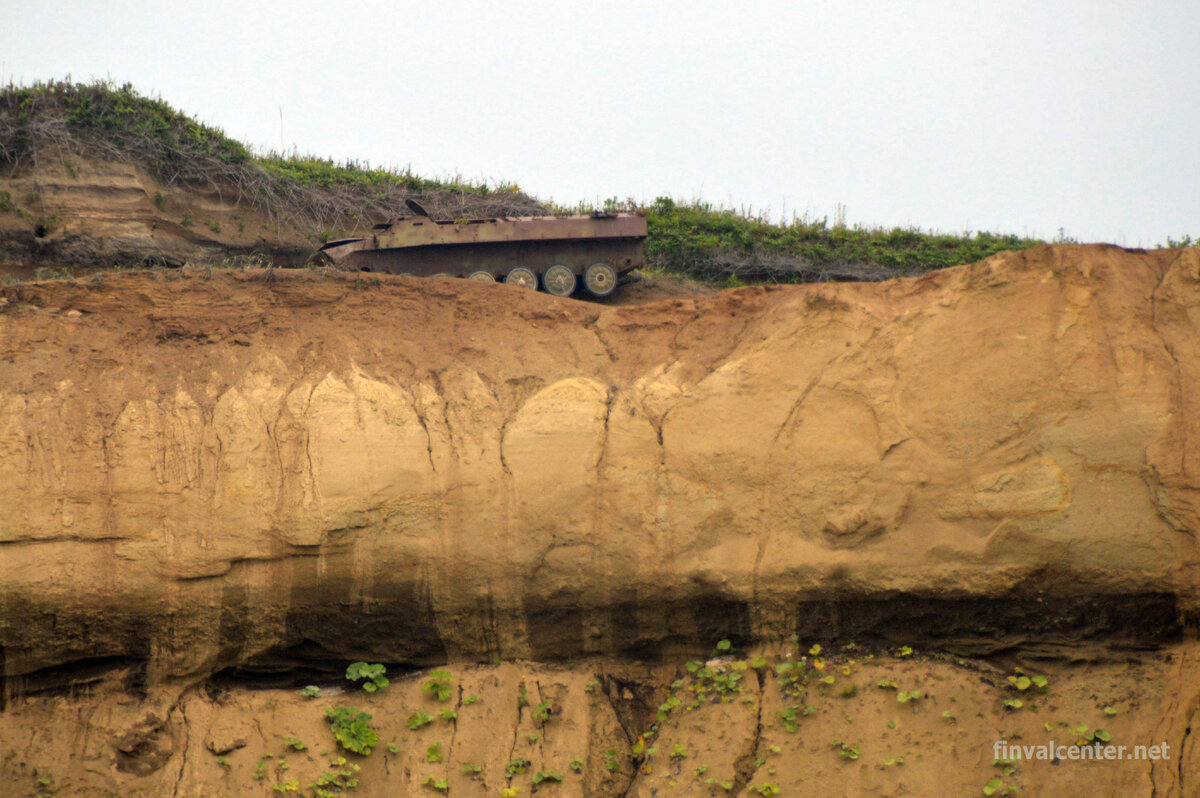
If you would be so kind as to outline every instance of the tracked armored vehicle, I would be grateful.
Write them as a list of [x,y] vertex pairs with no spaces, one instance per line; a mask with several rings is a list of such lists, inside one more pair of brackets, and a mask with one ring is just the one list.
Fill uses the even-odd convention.
[[418,203],[408,200],[408,206],[414,215],[397,217],[375,227],[372,236],[328,242],[320,253],[337,265],[369,271],[432,277],[459,277],[504,283],[535,290],[539,287],[556,296],[570,296],[580,285],[596,298],[611,295],[622,275],[644,264],[643,245],[648,229],[644,216],[626,213],[594,213],[589,215],[467,219],[444,221],[432,219]]

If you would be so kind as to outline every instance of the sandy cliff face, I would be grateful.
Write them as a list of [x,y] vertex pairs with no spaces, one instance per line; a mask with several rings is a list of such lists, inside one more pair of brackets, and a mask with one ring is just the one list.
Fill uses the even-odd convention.
[[745,290],[636,308],[607,308],[463,281],[191,271],[7,287],[0,309],[0,654],[5,675],[49,682],[113,664],[147,662],[151,684],[199,676],[234,664],[305,663],[356,658],[405,663],[667,651],[728,636],[743,642],[801,636],[920,636],[963,651],[1086,638],[1142,643],[1170,639],[1197,605],[1196,553],[1200,374],[1200,251],[1141,253],[1100,246],[1040,248],[906,281]]

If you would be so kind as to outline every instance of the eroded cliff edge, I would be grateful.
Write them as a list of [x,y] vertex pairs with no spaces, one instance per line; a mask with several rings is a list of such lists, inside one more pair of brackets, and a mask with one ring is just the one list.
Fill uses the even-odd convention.
[[560,659],[599,653],[649,655],[729,636],[739,641],[903,635],[970,652],[1090,638],[1137,645],[1171,640],[1198,606],[1196,570],[1200,250],[1133,252],[1109,246],[1042,247],[904,281],[742,290],[642,307],[603,307],[466,281],[189,270],[5,287],[0,315],[0,659],[5,677],[47,680],[113,664],[146,663],[151,684],[198,677],[235,665],[310,664],[359,658],[415,665],[498,658]]

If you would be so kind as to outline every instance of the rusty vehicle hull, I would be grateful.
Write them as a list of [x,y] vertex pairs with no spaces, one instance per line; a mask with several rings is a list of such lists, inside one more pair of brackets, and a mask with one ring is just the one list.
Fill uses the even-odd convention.
[[635,214],[596,214],[589,215],[504,218],[439,221],[421,215],[397,218],[376,227],[372,236],[330,242],[320,250],[331,262],[347,268],[426,277],[441,276],[503,281],[531,289],[540,285],[548,291],[565,297],[581,286],[595,296],[606,296],[615,288],[620,276],[644,264],[645,217]]

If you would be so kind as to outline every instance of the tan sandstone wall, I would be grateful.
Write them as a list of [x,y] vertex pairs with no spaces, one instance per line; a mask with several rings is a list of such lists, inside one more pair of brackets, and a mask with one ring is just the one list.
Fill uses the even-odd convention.
[[[155,679],[201,674],[272,651],[287,659],[301,650],[419,663],[501,656],[552,657],[616,651],[643,652],[725,636],[772,639],[816,623],[829,633],[882,630],[918,619],[965,646],[985,647],[1014,634],[1122,632],[1170,635],[1178,613],[1195,611],[1200,365],[1197,249],[1146,253],[1082,246],[1039,248],[909,280],[731,291],[700,299],[624,308],[561,300],[500,286],[404,278],[204,272],[114,276],[4,288],[0,309],[0,643],[7,676],[109,657],[148,659]],[[938,606],[961,612],[962,624],[938,616]]]

